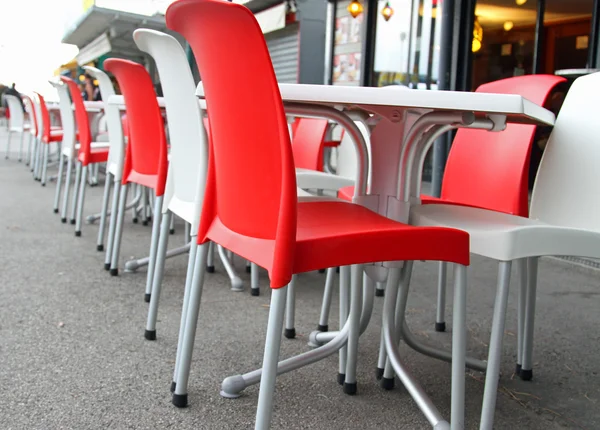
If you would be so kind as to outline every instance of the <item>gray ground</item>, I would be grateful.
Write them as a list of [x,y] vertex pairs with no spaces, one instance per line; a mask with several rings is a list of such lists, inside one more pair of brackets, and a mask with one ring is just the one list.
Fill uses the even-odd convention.
[[[28,169],[16,160],[15,144],[9,160],[4,160],[6,132],[0,131],[0,257],[3,264],[0,276],[0,427],[4,429],[84,429],[115,428],[243,429],[252,428],[258,387],[250,387],[238,401],[220,398],[219,387],[223,377],[255,368],[261,363],[269,298],[265,272],[261,273],[262,296],[231,292],[221,266],[207,277],[190,383],[190,407],[181,411],[171,404],[169,388],[173,368],[187,258],[183,256],[168,261],[159,318],[157,342],[148,342],[143,337],[147,306],[143,301],[146,270],[111,278],[102,268],[103,255],[95,250],[97,225],[84,225],[82,238],[75,238],[73,226],[60,224],[59,217],[51,212],[55,183],[44,188],[32,180]],[[495,428],[558,429],[600,429],[599,291],[598,272],[554,259],[543,259],[540,264],[534,380],[526,383],[512,376],[516,343],[516,287],[511,290]],[[427,422],[405,390],[383,391],[373,377],[378,347],[382,300],[377,298],[374,318],[360,344],[358,396],[345,396],[336,382],[337,356],[278,379],[273,429],[428,429]],[[496,267],[495,262],[474,257],[469,276],[469,354],[485,358],[492,311]],[[409,305],[411,326],[423,341],[449,346],[450,335],[433,332],[436,264],[419,262],[415,267]],[[282,357],[307,350],[307,336],[317,323],[324,275],[311,273],[300,276],[297,312],[298,340],[283,340]],[[421,355],[405,346],[401,347],[407,364],[445,415],[449,416],[449,365]],[[147,254],[151,228],[133,224],[128,216],[121,260]],[[467,376],[467,428],[477,429],[483,391],[482,374],[475,372]],[[86,214],[100,209],[102,187],[88,189]],[[183,243],[183,228],[180,222],[170,243],[177,245]],[[247,287],[249,280],[241,261],[235,262]],[[332,318],[337,318],[335,302]]]

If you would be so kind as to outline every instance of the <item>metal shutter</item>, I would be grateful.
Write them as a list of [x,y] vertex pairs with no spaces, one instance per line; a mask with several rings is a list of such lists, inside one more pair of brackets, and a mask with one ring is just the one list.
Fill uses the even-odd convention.
[[265,34],[265,37],[272,61],[278,82],[283,83],[298,83],[299,38],[298,23],[289,25],[282,29]]

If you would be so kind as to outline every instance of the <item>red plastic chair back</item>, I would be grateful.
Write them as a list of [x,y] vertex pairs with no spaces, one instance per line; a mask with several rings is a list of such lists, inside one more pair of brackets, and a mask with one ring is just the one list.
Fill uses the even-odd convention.
[[[78,85],[73,79],[61,75],[60,79],[68,86],[73,104],[75,109],[75,118],[77,125],[77,135],[80,146],[78,154],[78,159],[84,167],[90,163],[91,153],[91,144],[92,140],[89,119]],[[44,134],[46,131],[46,127],[44,123]]]
[[[261,30],[252,13],[245,6],[220,0],[182,0],[171,3],[166,14],[167,26],[183,35],[194,52],[204,87],[210,126],[211,139],[207,185],[197,242],[203,243],[212,224],[217,220],[234,233],[248,237],[274,240],[273,261],[270,277],[272,285],[285,285],[291,277],[296,230],[296,212],[297,200],[295,171],[288,127],[278,86],[268,50]],[[243,79],[239,79],[239,64],[243,64],[249,74]]]
[[37,95],[39,100],[42,124],[43,129],[42,140],[45,143],[50,143],[50,138],[51,126],[49,114],[45,101],[44,97],[40,94],[36,92],[35,94]]
[[111,58],[104,61],[104,69],[115,75],[124,98],[127,114],[125,132],[128,137],[128,142],[125,159],[122,183],[134,182],[154,189],[157,196],[163,196],[168,166],[167,148],[164,125],[151,78],[145,68],[140,64],[127,60]]
[[[441,199],[448,202],[477,207],[522,216],[528,216],[528,179],[530,156],[536,127],[531,125],[508,124],[503,132],[493,133],[482,130],[459,129],[455,136],[447,162],[442,186]],[[552,75],[529,75],[504,79],[482,85],[475,91],[491,93],[518,94],[539,105],[544,105],[551,92],[559,83],[566,82],[564,78]]]
[[300,168],[323,171],[323,152],[324,142],[328,121],[319,119],[302,118],[297,121],[293,136],[292,146],[294,161],[296,168]]

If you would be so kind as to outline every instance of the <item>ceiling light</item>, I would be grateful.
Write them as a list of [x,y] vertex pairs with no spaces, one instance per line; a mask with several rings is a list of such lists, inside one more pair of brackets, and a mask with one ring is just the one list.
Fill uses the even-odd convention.
[[387,22],[390,18],[391,18],[394,13],[394,11],[391,7],[388,0],[385,5],[381,12],[382,15]]
[[524,5],[527,1],[528,0],[515,0],[515,3],[519,6],[520,6]]
[[509,31],[514,27],[514,23],[511,21],[505,21],[503,25],[504,30],[508,32]]
[[476,17],[474,22],[473,33],[472,48],[472,52],[477,52],[481,49],[482,45],[483,33],[483,29],[480,23],[479,22],[478,17]]
[[352,0],[352,2],[348,5],[347,9],[353,18],[355,18],[362,13],[364,9],[362,4],[361,4],[359,0]]

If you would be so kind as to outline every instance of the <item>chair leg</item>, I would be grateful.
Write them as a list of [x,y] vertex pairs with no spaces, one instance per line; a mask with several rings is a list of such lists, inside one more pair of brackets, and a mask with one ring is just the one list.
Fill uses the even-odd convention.
[[376,288],[375,295],[378,297],[384,297],[385,293],[385,283],[383,282],[377,282],[376,284]]
[[10,143],[12,131],[9,128],[7,142],[7,147],[6,152],[5,159],[9,159],[10,147]]
[[81,234],[83,214],[84,207],[85,193],[87,186],[87,179],[90,166],[87,165],[82,167],[81,179],[78,199],[76,219],[75,236],[80,238]]
[[148,303],[150,302],[155,269],[157,250],[161,229],[162,207],[163,196],[160,196],[155,199],[154,220],[152,227],[151,243],[150,250],[147,274],[146,286],[144,300]]
[[107,249],[106,249],[104,266],[105,270],[110,270],[113,246],[114,246],[114,242],[116,227],[119,214],[118,210],[119,204],[120,191],[122,187],[120,182],[115,177],[114,182],[111,210],[112,212],[110,220],[109,227],[107,242]]
[[[207,253],[208,249],[206,244],[200,246],[197,252],[192,282],[190,288],[189,300],[187,305],[185,325],[181,347],[181,352],[177,354],[178,358],[176,364],[177,372],[175,389],[172,401],[175,406],[180,407],[186,407],[188,403],[187,398],[189,375],[193,350],[203,286]],[[279,330],[279,336],[281,336],[281,324]]]
[[188,263],[182,308],[182,311],[180,319],[180,328],[178,338],[177,353],[171,389],[172,394],[175,391],[178,371],[178,363],[180,363],[180,359],[185,329],[185,324],[187,317],[187,309],[188,309],[190,293],[196,264],[197,251],[199,247],[196,243],[196,237],[195,235],[191,237],[191,245],[188,259]]
[[34,135],[31,133],[30,132],[28,142],[27,149],[26,166],[30,166],[31,164],[32,144],[33,138],[34,140]]
[[163,277],[166,257],[169,233],[170,221],[173,216],[169,210],[162,218],[158,243],[156,254],[156,259],[152,281],[150,299],[150,303],[146,327],[145,336],[147,340],[156,340],[156,322]]
[[254,296],[259,296],[260,294],[259,279],[259,266],[254,263],[250,263],[251,283],[251,295]]
[[78,190],[80,186],[81,178],[82,165],[80,161],[76,161],[76,169],[75,180],[73,188],[73,195],[71,203],[71,214],[70,223],[74,226],[76,223],[76,218],[78,199],[79,193],[78,195]]
[[60,194],[61,194],[63,180],[62,175],[63,177],[64,163],[64,155],[61,153],[59,156],[59,166],[58,170],[57,183],[55,193],[53,208],[54,213],[58,213],[59,211]]
[[111,276],[118,276],[118,264],[120,249],[123,231],[123,227],[127,194],[127,184],[121,185],[121,189],[119,199],[118,215],[116,227],[111,252],[111,257],[110,272]]
[[445,332],[446,329],[445,316],[446,294],[447,262],[439,262],[439,266],[437,298],[437,307],[435,327],[435,332]]
[[498,281],[493,316],[487,367],[480,426],[480,430],[491,430],[493,425],[501,360],[502,352],[502,344],[504,332],[506,312],[510,280],[511,262],[500,262],[499,266]]
[[[175,217],[171,217],[170,225],[169,234],[175,234]],[[184,236],[186,237],[186,241],[189,236],[189,233],[187,225],[188,225],[186,222],[186,228]]]
[[[339,327],[342,328],[348,319],[349,307],[350,271],[350,266],[344,266],[340,268],[340,281],[339,285],[340,289],[339,300]],[[347,360],[347,343],[339,351],[339,361],[338,382],[341,386],[345,380],[345,375]]]
[[377,380],[382,380],[385,372],[387,360],[387,354],[385,348],[385,344],[384,333],[382,329],[380,336],[380,345],[378,358],[378,362],[375,374]]
[[515,260],[516,271],[518,275],[519,281],[518,313],[517,347],[517,357],[515,369],[515,374],[520,375],[522,366],[523,350],[524,325],[525,315],[525,309],[527,289],[527,258]]
[[292,279],[287,288],[287,297],[286,302],[285,321],[284,336],[289,339],[293,339],[296,335],[295,324],[295,309],[296,287],[297,276],[293,274]]
[[21,133],[20,145],[19,149],[18,162],[22,162],[23,154],[24,136],[25,132],[23,130]]
[[331,304],[333,292],[333,283],[335,275],[335,268],[328,268],[326,274],[326,279],[322,302],[321,311],[317,330],[323,332],[328,332],[328,327],[329,315]]
[[41,174],[41,184],[42,186],[46,186],[47,173],[48,162],[49,156],[50,144],[45,144],[43,150],[43,158]]
[[213,242],[209,242],[209,247],[207,259],[207,272],[210,273],[214,273],[215,269],[214,262],[214,251],[215,245]]
[[538,257],[532,257],[528,259],[526,304],[524,323],[523,349],[522,368],[520,374],[521,379],[527,381],[532,379],[533,373],[532,369],[533,363],[533,348],[534,326],[537,284],[538,262]]
[[98,235],[97,240],[97,251],[104,251],[104,239],[106,227],[107,216],[109,208],[110,193],[112,182],[112,176],[107,170],[105,177],[105,183],[103,197],[102,207],[100,215],[100,219]]
[[351,293],[349,319],[349,331],[347,345],[347,359],[343,389],[345,394],[354,395],[357,391],[357,382],[356,375],[359,335],[360,337],[360,324],[362,304],[363,274],[363,265],[351,265]]
[[467,329],[466,325],[467,299],[467,266],[455,265],[454,282],[454,289],[452,339],[452,360],[451,399],[451,429],[464,429],[465,401],[465,381],[466,349]]
[[66,224],[67,220],[67,216],[68,204],[71,186],[72,172],[73,160],[67,157],[67,169],[65,181],[65,188],[62,205],[61,212],[61,222]]
[[272,291],[264,353],[263,364],[263,371],[260,386],[256,415],[255,430],[269,430],[271,422],[274,396],[281,341],[281,336],[286,297],[286,286]]

